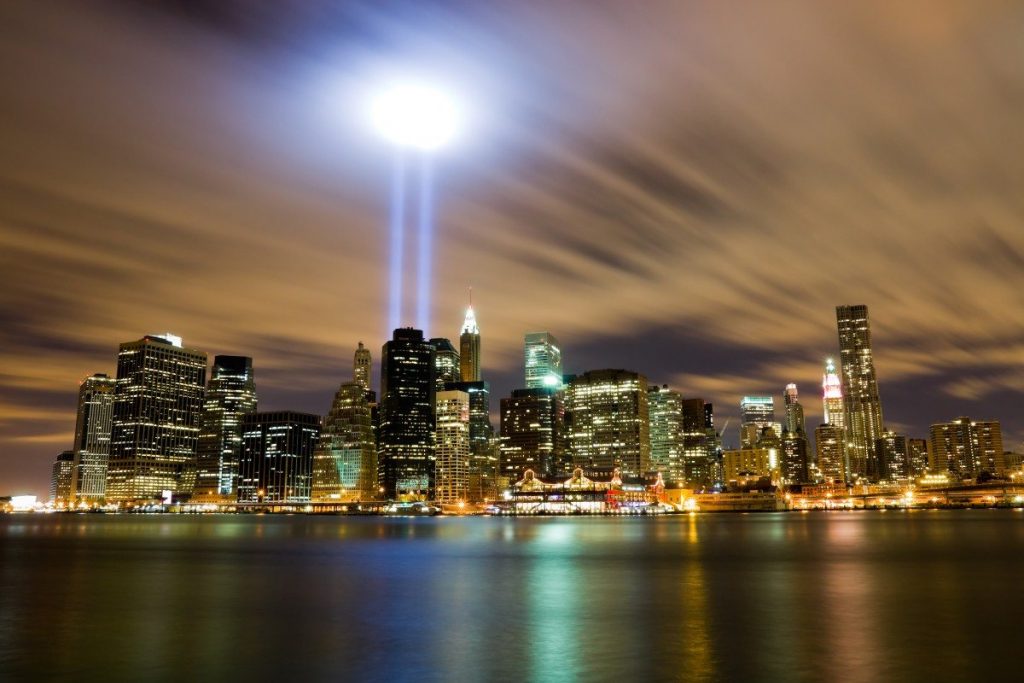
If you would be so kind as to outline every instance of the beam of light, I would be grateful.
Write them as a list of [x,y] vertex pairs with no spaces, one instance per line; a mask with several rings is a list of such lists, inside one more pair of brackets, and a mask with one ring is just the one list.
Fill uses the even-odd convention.
[[402,315],[403,281],[404,223],[405,193],[405,168],[404,156],[401,150],[396,150],[395,154],[390,211],[390,254],[389,327],[385,338],[390,339],[392,331],[400,327]]
[[430,321],[432,274],[432,249],[434,226],[432,165],[429,155],[424,154],[421,159],[420,176],[420,197],[418,223],[418,263],[416,320],[418,328],[426,332]]
[[458,128],[460,117],[454,99],[443,91],[432,86],[413,84],[403,84],[390,87],[375,97],[371,106],[371,116],[376,127],[381,134],[395,144],[427,150],[437,149],[451,140]]

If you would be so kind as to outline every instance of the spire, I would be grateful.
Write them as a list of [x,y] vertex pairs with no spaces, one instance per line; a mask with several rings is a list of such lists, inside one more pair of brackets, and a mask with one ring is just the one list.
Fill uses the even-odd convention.
[[480,334],[472,304],[472,289],[470,286],[469,291],[469,304],[465,314],[464,323],[461,330],[461,334]]

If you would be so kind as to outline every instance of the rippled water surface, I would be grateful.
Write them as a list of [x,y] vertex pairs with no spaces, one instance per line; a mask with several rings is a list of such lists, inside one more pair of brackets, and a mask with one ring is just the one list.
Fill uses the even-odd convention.
[[1020,680],[1024,675],[1021,623],[1024,618],[1024,513],[974,510],[681,516],[657,519],[561,518],[527,519],[457,518],[410,519],[291,516],[202,516],[0,515],[0,680],[354,680],[609,680],[763,680],[767,681]]

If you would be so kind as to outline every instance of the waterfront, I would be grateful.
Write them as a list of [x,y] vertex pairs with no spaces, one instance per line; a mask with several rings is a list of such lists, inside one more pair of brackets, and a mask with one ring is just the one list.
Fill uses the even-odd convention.
[[979,680],[1018,677],[1016,646],[1024,603],[1024,513],[1010,510],[823,512],[679,516],[654,519],[572,518],[354,518],[323,516],[0,515],[0,678],[7,680],[445,680]]

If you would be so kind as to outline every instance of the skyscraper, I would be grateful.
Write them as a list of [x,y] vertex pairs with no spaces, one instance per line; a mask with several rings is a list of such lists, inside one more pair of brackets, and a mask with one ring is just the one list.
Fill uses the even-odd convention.
[[927,439],[917,438],[908,438],[907,443],[907,454],[908,464],[910,468],[910,476],[915,478],[924,475],[928,469],[928,443]]
[[810,482],[810,471],[808,457],[808,444],[805,431],[801,427],[794,431],[784,430],[780,445],[780,465],[782,476],[787,483],[798,484]]
[[845,483],[847,479],[847,468],[845,433],[843,429],[830,423],[825,423],[816,428],[815,435],[817,468],[825,483]]
[[887,430],[876,440],[875,448],[881,472],[881,479],[893,482],[909,478],[912,474],[908,451],[908,442],[906,436]]
[[241,430],[241,417],[258,410],[251,357],[219,355],[215,357],[207,388],[201,417],[197,451],[197,473],[193,499],[199,502],[213,502],[226,503],[236,500],[238,470],[242,439]]
[[777,426],[774,416],[774,399],[770,396],[744,396],[740,402],[741,420],[741,448],[752,448],[765,428],[770,428],[774,430],[781,436],[781,428]]
[[509,398],[503,398],[500,403],[500,472],[510,483],[521,479],[526,469],[532,469],[540,476],[557,476],[564,473],[561,466],[562,436],[562,394],[557,388],[538,388],[514,390]]
[[437,391],[443,390],[446,384],[461,381],[461,366],[460,355],[450,340],[446,338],[432,338],[429,343],[435,348],[435,380]]
[[183,347],[180,338],[170,334],[161,336],[148,335],[139,340],[120,344],[107,476],[107,501],[122,502],[158,498],[166,490],[178,495],[191,493],[195,479],[196,453],[205,386],[207,355],[203,352]]
[[353,369],[353,375],[354,381],[363,387],[364,391],[369,391],[372,366],[372,359],[370,350],[360,341],[354,354]]
[[467,501],[469,493],[470,451],[470,398],[467,392],[456,390],[447,390],[436,393],[436,498],[439,502],[449,504]]
[[318,501],[369,500],[377,496],[377,454],[372,419],[372,408],[367,391],[359,380],[341,384],[324,421],[313,461],[312,499]]
[[471,301],[466,312],[460,335],[460,348],[459,357],[461,373],[461,381],[468,382],[481,381],[481,346],[480,333]]
[[822,382],[823,394],[823,418],[824,422],[841,428],[845,427],[843,396],[840,379],[832,358],[827,358]]
[[311,493],[313,456],[320,435],[320,416],[290,411],[251,413],[242,417],[242,443],[237,494],[239,502],[301,503],[310,501]]
[[973,421],[967,417],[960,417],[950,422],[932,425],[930,436],[930,470],[937,475],[948,471],[957,479],[975,479],[983,475],[1002,476],[1005,472],[1005,464],[1000,422],[996,421]]
[[482,500],[494,487],[495,478],[497,474],[497,449],[490,417],[490,388],[488,382],[482,380],[471,382],[450,382],[444,385],[444,390],[465,392],[468,396],[469,404],[470,483],[469,499],[475,501]]
[[562,383],[562,361],[560,348],[557,339],[549,333],[545,332],[526,333],[524,340],[525,372],[525,384],[527,388],[559,387]]
[[116,380],[104,374],[96,374],[82,381],[79,391],[75,435],[73,471],[70,487],[70,501],[99,501],[105,497],[107,472]]
[[61,507],[69,507],[74,505],[72,494],[72,484],[75,456],[75,451],[62,451],[53,462],[51,473],[50,496],[50,502]]
[[851,476],[876,482],[882,475],[875,449],[876,440],[881,437],[883,430],[882,411],[872,353],[871,337],[867,305],[843,305],[836,308],[840,352],[846,435],[848,443],[848,458]]
[[566,426],[569,437],[569,446],[574,465],[586,469],[610,470],[615,467],[621,468],[623,474],[638,476],[647,473],[650,468],[650,452],[648,386],[646,376],[625,370],[607,369],[586,372],[574,378],[566,390]]
[[804,411],[799,401],[797,386],[795,383],[790,383],[785,387],[783,396],[785,411],[785,422],[784,426],[786,430],[794,434],[799,431],[805,431]]
[[[648,388],[649,429],[651,448],[651,468],[661,473],[665,483],[671,486],[681,486],[686,478],[684,454],[683,415],[683,402],[680,393],[669,389],[667,385],[660,386],[656,385]],[[703,420],[703,402],[700,411],[700,434],[704,437]]]
[[386,498],[407,497],[428,497],[432,494],[435,469],[434,461],[435,399],[436,390],[434,350],[430,343],[424,339],[422,331],[410,328],[395,329],[392,340],[383,345],[381,369],[381,397],[379,409],[378,454],[379,483]]

